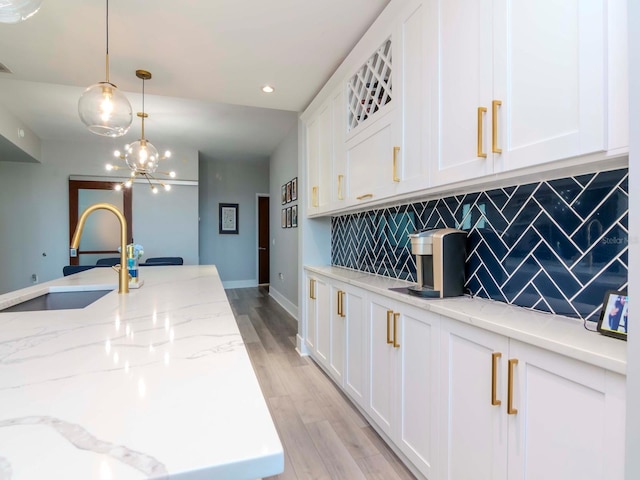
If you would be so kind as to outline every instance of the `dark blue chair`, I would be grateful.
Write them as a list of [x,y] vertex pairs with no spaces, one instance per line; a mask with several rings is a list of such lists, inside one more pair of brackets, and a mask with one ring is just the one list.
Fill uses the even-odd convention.
[[96,265],[101,266],[114,266],[120,264],[120,257],[110,257],[106,258],[102,258],[97,260]]
[[73,274],[87,270],[95,268],[97,266],[91,265],[68,265],[63,267],[63,276],[67,276]]
[[184,262],[182,257],[155,257],[151,258],[148,258],[145,263],[141,264],[144,266],[149,266],[172,265],[183,265]]

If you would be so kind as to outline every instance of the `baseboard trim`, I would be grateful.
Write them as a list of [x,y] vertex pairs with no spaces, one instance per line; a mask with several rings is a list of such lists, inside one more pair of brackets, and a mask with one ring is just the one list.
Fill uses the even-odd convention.
[[248,288],[253,287],[257,287],[258,285],[256,278],[251,280],[229,281],[224,281],[222,282],[224,290],[225,289]]
[[269,291],[269,295],[279,304],[294,318],[298,321],[298,307],[290,301],[283,295],[279,292],[272,286],[270,286]]

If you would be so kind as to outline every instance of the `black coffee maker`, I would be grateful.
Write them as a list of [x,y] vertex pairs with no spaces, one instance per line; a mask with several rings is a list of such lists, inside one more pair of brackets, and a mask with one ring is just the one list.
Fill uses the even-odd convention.
[[412,248],[412,254],[416,255],[417,277],[417,286],[408,288],[408,292],[413,295],[432,298],[442,298],[463,295],[465,278],[465,256],[467,233],[466,231],[450,228],[443,228],[418,231],[409,235]]

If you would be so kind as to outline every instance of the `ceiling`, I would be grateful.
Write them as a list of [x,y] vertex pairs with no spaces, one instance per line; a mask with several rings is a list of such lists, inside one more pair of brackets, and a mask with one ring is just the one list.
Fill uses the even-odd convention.
[[[297,112],[302,112],[390,0],[181,0],[110,0],[109,5],[109,39],[110,81],[125,92],[135,112],[142,110],[142,81],[134,76],[137,69],[149,70],[154,77],[145,83],[145,110],[150,116],[145,122],[145,136],[160,149],[178,145],[196,149],[208,157],[226,160],[255,160],[267,158],[296,122]],[[0,107],[22,120],[42,141],[104,142],[104,138],[88,132],[77,115],[77,101],[85,88],[105,79],[106,0],[44,0],[40,11],[27,21],[17,24],[0,24],[0,61],[13,73],[0,73]],[[140,137],[140,126],[137,117],[125,138],[113,140],[117,146]],[[265,95],[260,89],[265,83],[274,86],[275,93]]]

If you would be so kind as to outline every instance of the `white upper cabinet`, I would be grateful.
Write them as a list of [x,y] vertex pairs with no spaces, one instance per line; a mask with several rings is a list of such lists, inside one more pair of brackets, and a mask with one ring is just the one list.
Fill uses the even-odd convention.
[[307,197],[307,210],[309,214],[322,212],[328,209],[331,199],[331,173],[333,158],[332,119],[331,103],[327,101],[320,108],[307,124],[307,183],[308,188]]
[[437,108],[432,108],[432,124],[437,130],[437,141],[432,143],[430,151],[432,184],[440,185],[500,172],[606,150],[606,75],[607,17],[602,0],[543,0],[526,2],[510,0],[430,0],[429,32],[436,47],[427,57],[431,73],[432,96],[440,98]]

